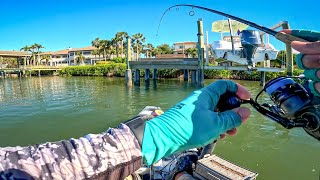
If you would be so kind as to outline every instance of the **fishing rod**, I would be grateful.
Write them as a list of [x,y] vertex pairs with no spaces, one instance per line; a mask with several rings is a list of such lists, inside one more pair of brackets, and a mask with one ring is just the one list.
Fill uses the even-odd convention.
[[[304,42],[308,42],[310,41],[294,36],[282,32],[278,32],[274,30],[268,28],[257,24],[252,22],[235,16],[205,7],[187,4],[178,4],[170,7],[164,12],[160,20],[159,27],[158,25],[158,29],[159,31],[160,24],[165,14],[173,8],[186,7],[190,7],[199,9],[207,11],[213,13],[221,15],[240,22],[255,28],[273,36],[279,40],[287,44],[291,44],[292,41],[299,41]],[[194,12],[192,11],[191,10],[189,14],[192,16],[194,15]]]

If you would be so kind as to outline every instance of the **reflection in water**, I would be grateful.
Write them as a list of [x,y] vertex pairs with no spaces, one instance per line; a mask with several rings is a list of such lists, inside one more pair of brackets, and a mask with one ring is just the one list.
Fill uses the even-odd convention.
[[[189,83],[179,80],[161,79],[156,82],[152,81],[146,83],[142,79],[140,87],[125,88],[124,78],[86,77],[31,77],[33,78],[9,79],[0,79],[0,146],[9,146],[33,144],[48,141],[56,141],[62,139],[82,136],[88,133],[95,133],[104,131],[109,127],[113,127],[135,115],[147,105],[159,106],[166,110],[190,94],[196,88]],[[219,140],[215,153],[219,154],[229,160],[259,172],[259,179],[315,179],[319,177],[320,163],[320,143],[310,137],[301,129],[286,130],[279,125],[259,114],[249,106],[245,105],[253,110],[249,121],[245,125],[240,127],[237,137],[229,137],[224,140]],[[254,97],[261,89],[258,82],[236,81],[249,89]],[[261,101],[269,101],[268,96],[262,96]],[[210,84],[214,80],[206,80],[205,85]]]

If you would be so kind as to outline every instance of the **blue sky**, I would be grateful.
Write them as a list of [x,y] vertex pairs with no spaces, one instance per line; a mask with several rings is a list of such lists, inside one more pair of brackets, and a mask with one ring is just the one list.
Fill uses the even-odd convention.
[[[39,43],[46,47],[46,51],[51,51],[63,49],[70,47],[81,47],[90,45],[92,40],[97,37],[105,39],[110,39],[119,31],[126,31],[131,35],[139,32],[144,34],[148,43],[156,45],[167,43],[172,44],[176,42],[197,40],[197,29],[196,22],[198,18],[203,18],[204,30],[209,32],[209,41],[212,43],[215,39],[219,39],[219,34],[211,32],[211,23],[216,20],[220,20],[224,17],[199,10],[195,10],[195,16],[188,16],[189,8],[180,8],[178,11],[174,9],[167,13],[162,22],[158,36],[156,36],[157,29],[161,16],[166,9],[172,5],[181,3],[199,5],[214,9],[240,17],[268,27],[272,26],[283,20],[287,20],[293,29],[301,29],[320,30],[318,9],[320,4],[319,0],[306,0],[302,1],[294,0],[273,0],[263,1],[245,0],[241,1],[237,0],[149,0],[151,1],[137,0],[68,0],[49,0],[45,1],[35,0],[28,1],[18,0],[2,0],[1,4],[0,19],[0,50],[17,50],[25,45],[29,45],[35,43]],[[271,42],[279,49],[283,49],[284,45],[271,38]]]

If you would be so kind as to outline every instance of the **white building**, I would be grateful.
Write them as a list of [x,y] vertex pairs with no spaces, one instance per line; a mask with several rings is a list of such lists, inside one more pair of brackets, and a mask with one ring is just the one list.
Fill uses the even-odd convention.
[[197,42],[176,42],[178,43],[174,43],[174,54],[185,54],[185,50],[191,48],[196,48],[197,44]]
[[[78,53],[80,52],[85,58],[84,63],[87,64],[95,64],[96,61],[100,61],[103,60],[103,56],[93,55],[93,51],[97,49],[98,48],[91,46],[87,46],[89,47],[79,48],[70,48],[54,52],[45,52],[40,54],[43,55],[50,55],[50,59],[48,63],[51,66],[61,66],[73,65],[75,64],[74,61],[77,56]],[[41,62],[46,63],[46,60],[42,60]]]

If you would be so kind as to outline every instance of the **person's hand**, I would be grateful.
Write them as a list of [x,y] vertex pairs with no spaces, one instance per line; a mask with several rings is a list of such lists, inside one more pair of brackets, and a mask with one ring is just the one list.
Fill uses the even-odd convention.
[[286,34],[290,34],[294,36],[302,38],[311,42],[307,42],[293,41],[291,44],[292,48],[293,48],[301,53],[296,56],[296,62],[298,67],[305,70],[304,72],[306,79],[310,79],[314,82],[310,83],[309,82],[309,87],[312,93],[318,96],[320,96],[320,70],[319,72],[320,64],[320,32],[304,30],[283,30],[280,32],[285,32]]
[[237,134],[237,127],[249,118],[250,114],[250,109],[243,107],[241,107],[222,112],[216,112],[214,111],[221,95],[225,94],[227,92],[235,93],[240,99],[249,99],[251,96],[249,92],[242,86],[231,81],[223,80],[219,80],[202,89],[195,91],[188,97],[161,115],[147,122],[146,123],[143,136],[142,147],[142,152],[143,156],[149,165],[166,156],[176,152],[193,148],[204,146],[216,139],[225,137],[226,134],[233,135]]

